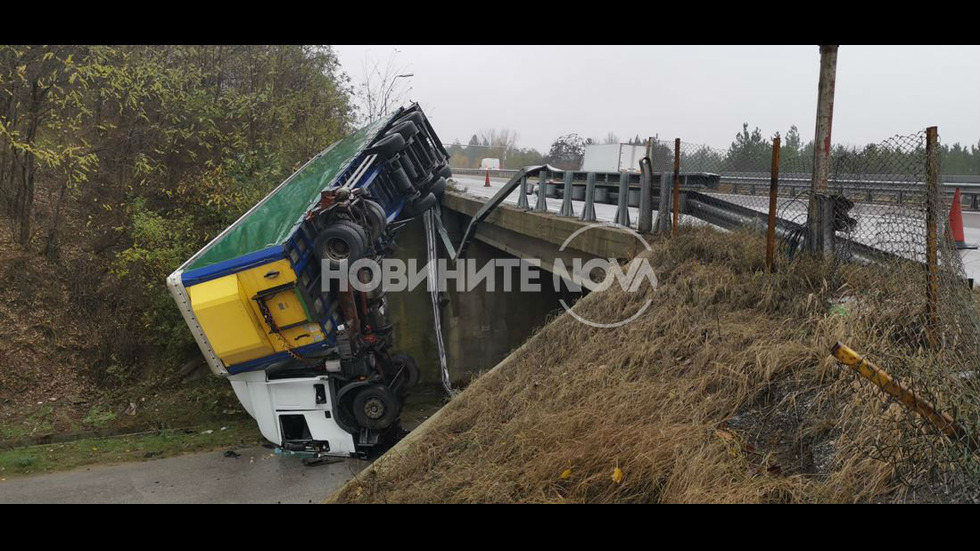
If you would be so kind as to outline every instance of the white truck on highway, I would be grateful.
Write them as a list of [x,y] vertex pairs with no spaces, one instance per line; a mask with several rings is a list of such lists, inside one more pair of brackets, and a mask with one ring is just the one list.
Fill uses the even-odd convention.
[[646,149],[645,145],[615,144],[594,144],[586,146],[581,171],[585,172],[606,173],[626,172],[633,173],[640,173],[639,161],[644,157]]
[[500,159],[496,158],[482,158],[481,163],[480,170],[500,170],[501,166]]

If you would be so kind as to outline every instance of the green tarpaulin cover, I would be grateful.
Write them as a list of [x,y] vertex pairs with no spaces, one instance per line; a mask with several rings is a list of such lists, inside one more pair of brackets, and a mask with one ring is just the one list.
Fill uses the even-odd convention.
[[319,199],[321,191],[328,187],[336,177],[371,141],[387,120],[383,119],[361,129],[337,142],[295,173],[282,185],[265,198],[259,205],[227,233],[211,244],[209,249],[187,267],[187,271],[201,268],[285,243],[302,221],[303,216]]

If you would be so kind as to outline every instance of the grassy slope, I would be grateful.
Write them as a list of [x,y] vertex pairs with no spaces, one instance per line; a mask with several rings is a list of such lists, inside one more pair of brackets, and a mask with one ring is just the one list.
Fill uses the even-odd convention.
[[[889,328],[922,309],[901,292],[879,294],[883,274],[852,268],[843,281],[829,277],[826,265],[797,262],[770,276],[763,272],[763,243],[755,234],[724,234],[701,228],[656,244],[651,255],[660,283],[658,290],[629,296],[617,288],[589,295],[575,309],[590,319],[613,321],[653,298],[652,309],[632,323],[617,329],[593,329],[564,315],[545,327],[514,361],[471,384],[425,431],[376,462],[376,468],[343,489],[337,499],[358,502],[774,502],[966,499],[970,496],[928,493],[941,484],[921,474],[937,464],[922,463],[901,482],[890,464],[877,458],[876,451],[902,437],[924,442],[930,447],[950,445],[928,430],[907,431],[915,419],[829,358],[829,348],[838,340],[884,352]],[[859,298],[863,307],[849,311],[827,306],[842,294]],[[613,478],[617,468],[624,475],[618,483]]]
[[[78,266],[93,266],[79,242],[86,229],[72,217],[67,221],[72,227],[64,233],[70,236],[57,259],[51,260],[37,253],[40,245],[36,238],[32,252],[24,252],[11,241],[8,219],[0,216],[0,307],[0,370],[0,449],[43,441],[52,436],[123,433],[209,424],[218,427],[250,419],[240,406],[227,382],[210,376],[185,383],[174,376],[180,366],[159,361],[151,365],[110,367],[122,374],[122,378],[100,383],[93,375],[95,363],[101,363],[96,334],[102,328],[92,312],[81,311],[73,297],[81,279],[104,277],[100,270],[79,272]],[[43,205],[48,197],[43,189],[38,201]],[[43,230],[45,221],[37,224]]]

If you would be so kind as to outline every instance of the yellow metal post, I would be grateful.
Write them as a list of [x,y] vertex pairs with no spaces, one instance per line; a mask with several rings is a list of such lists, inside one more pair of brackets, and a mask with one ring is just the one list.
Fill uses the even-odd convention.
[[948,413],[938,412],[933,404],[917,396],[914,392],[895,380],[887,373],[842,343],[838,342],[830,349],[833,356],[890,395],[894,397],[902,404],[926,419],[944,434],[953,440],[962,441],[974,452],[978,451],[977,440],[970,437],[967,433]]

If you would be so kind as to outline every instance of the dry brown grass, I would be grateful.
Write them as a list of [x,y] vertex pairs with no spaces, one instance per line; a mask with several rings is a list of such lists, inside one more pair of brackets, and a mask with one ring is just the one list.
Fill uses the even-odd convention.
[[[657,242],[650,256],[660,280],[658,290],[630,295],[614,288],[587,296],[575,306],[576,312],[595,320],[615,320],[652,297],[655,305],[634,322],[618,329],[595,329],[562,315],[540,331],[512,362],[472,382],[421,435],[380,459],[374,469],[347,486],[338,497],[343,502],[834,502],[972,499],[954,484],[949,467],[933,451],[939,448],[957,449],[899,407],[882,399],[881,394],[830,358],[828,349],[839,339],[903,373],[907,366],[935,360],[905,337],[921,305],[909,296],[911,282],[899,281],[882,288],[880,268],[854,268],[841,276],[822,263],[803,261],[785,264],[776,274],[764,274],[761,238],[753,233],[723,234],[705,228],[684,230],[678,237]],[[896,454],[915,455],[911,470],[898,477]],[[847,314],[829,312],[832,299],[851,296]],[[624,474],[619,484],[612,479],[616,467]]]

